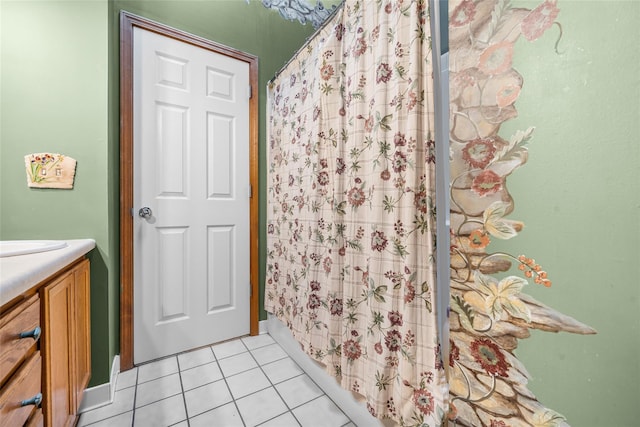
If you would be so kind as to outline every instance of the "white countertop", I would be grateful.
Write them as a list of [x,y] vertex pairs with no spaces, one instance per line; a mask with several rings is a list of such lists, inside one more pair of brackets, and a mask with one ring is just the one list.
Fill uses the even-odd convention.
[[0,258],[0,306],[5,304],[66,266],[90,251],[95,247],[95,239],[77,239],[75,240],[65,240],[67,247],[49,251],[23,255],[4,257]]

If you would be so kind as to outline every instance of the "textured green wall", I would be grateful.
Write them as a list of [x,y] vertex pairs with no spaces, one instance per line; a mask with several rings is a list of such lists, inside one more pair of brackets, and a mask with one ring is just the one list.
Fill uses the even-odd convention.
[[[115,320],[112,314],[117,303],[117,278],[113,273],[118,265],[117,252],[110,238],[110,226],[115,222],[109,211],[108,153],[109,131],[107,123],[108,73],[107,13],[108,5],[106,0],[86,2],[68,1],[1,1],[1,16],[1,78],[0,211],[0,240],[34,238],[57,239],[94,238],[98,247],[89,254],[91,263],[93,384],[104,382],[108,377],[111,360],[117,352],[117,338],[112,332]],[[27,187],[23,156],[34,152],[59,152],[78,160],[74,190],[31,189]]]
[[[521,39],[515,49],[514,66],[524,77],[524,88],[516,104],[520,116],[504,126],[501,135],[508,137],[516,130],[536,125],[528,162],[507,180],[517,208],[509,218],[524,220],[526,227],[520,235],[502,245],[513,253],[524,253],[535,258],[549,274],[554,286],[548,289],[531,284],[527,291],[540,301],[595,328],[599,334],[590,336],[534,332],[531,338],[522,341],[516,353],[533,376],[529,386],[545,405],[565,415],[571,425],[584,427],[637,426],[640,391],[640,176],[640,37],[640,1],[597,1],[581,2],[560,0],[558,4],[564,34],[559,44],[560,56],[553,51],[559,28],[553,27],[540,39],[531,43]],[[514,6],[536,7],[538,2],[516,2]]]

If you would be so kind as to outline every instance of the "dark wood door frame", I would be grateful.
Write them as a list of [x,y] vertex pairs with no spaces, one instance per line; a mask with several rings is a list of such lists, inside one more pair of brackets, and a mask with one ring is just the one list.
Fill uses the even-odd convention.
[[258,58],[254,56],[205,39],[123,11],[120,15],[120,185],[120,277],[121,283],[120,306],[120,369],[124,371],[133,368],[133,346],[134,342],[133,327],[134,288],[133,277],[134,256],[133,249],[133,151],[134,144],[133,137],[133,28],[138,27],[248,63],[250,68],[249,74],[252,93],[249,105],[250,183],[254,190],[250,202],[250,274],[251,288],[250,311],[250,335],[257,335],[259,327],[258,292],[258,131]]

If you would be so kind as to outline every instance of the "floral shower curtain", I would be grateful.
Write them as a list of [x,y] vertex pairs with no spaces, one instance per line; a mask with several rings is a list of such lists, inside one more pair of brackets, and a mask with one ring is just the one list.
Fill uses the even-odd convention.
[[379,418],[391,420],[400,425],[439,425],[446,414],[448,394],[436,328],[435,261],[435,160],[432,64],[429,10],[425,1],[348,1],[269,85],[267,240],[267,266],[265,308],[288,326],[307,354],[324,365],[343,387],[365,397],[369,411]]

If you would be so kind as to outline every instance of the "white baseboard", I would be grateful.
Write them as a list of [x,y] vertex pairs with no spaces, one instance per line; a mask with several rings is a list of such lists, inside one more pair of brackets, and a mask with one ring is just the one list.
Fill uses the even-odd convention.
[[114,396],[117,376],[120,370],[120,358],[118,354],[113,359],[110,376],[110,382],[86,389],[85,389],[79,411],[81,413],[101,407],[112,403]]
[[316,362],[303,352],[299,344],[293,337],[289,329],[273,315],[268,314],[267,327],[268,325],[268,332],[272,337],[299,366],[353,422],[356,426],[366,426],[370,427],[383,426],[384,424],[370,414],[363,403],[357,401],[354,397],[352,393],[342,388],[333,377],[332,377]]
[[268,333],[268,320],[261,320],[263,321],[259,321],[259,335]]

